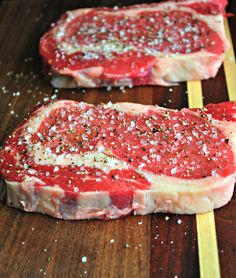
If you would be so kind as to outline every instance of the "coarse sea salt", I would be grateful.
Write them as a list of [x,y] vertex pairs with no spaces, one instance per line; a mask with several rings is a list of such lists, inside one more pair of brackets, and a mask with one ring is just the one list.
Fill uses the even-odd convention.
[[82,263],[86,263],[87,261],[87,257],[85,256],[84,255],[81,259]]

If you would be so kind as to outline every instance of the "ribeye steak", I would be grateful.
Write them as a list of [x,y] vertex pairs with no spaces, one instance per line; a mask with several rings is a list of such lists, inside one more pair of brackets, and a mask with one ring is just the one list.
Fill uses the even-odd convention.
[[40,53],[43,57],[45,65],[45,70],[51,78],[51,84],[55,87],[65,87],[69,88],[78,87],[130,86],[137,85],[172,85],[182,81],[207,79],[215,76],[224,58],[225,53],[228,47],[223,24],[224,18],[223,11],[226,4],[225,0],[219,1],[205,0],[166,2],[138,5],[120,8],[95,8],[79,9],[65,13],[56,24],[52,24],[52,28],[40,39]]
[[35,110],[27,120],[18,127],[8,139],[1,152],[0,162],[1,172],[6,183],[8,204],[26,211],[32,211],[44,213],[58,218],[69,219],[81,219],[90,218],[111,219],[120,217],[131,213],[138,214],[146,214],[154,212],[167,212],[185,214],[191,214],[205,212],[225,205],[230,199],[233,193],[236,173],[235,169],[236,155],[236,102],[229,102],[208,105],[203,109],[190,109],[174,110],[153,106],[130,103],[105,104],[96,106],[85,103],[66,100],[61,100],[48,103]]

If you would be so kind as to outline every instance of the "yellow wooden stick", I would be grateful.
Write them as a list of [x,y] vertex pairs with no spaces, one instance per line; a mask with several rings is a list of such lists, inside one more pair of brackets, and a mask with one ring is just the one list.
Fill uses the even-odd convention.
[[[197,225],[198,249],[199,256],[200,274],[201,278],[220,278],[220,271],[218,253],[215,224],[214,213],[213,211],[208,213],[200,214],[196,215]],[[188,101],[190,108],[199,108],[203,107],[202,92],[201,81],[187,81]]]
[[196,215],[197,225],[198,248],[199,252],[199,256],[200,274],[201,278],[216,278],[221,277],[220,271],[217,242],[214,213],[213,211],[210,212]]
[[189,108],[202,108],[203,106],[202,90],[201,83],[200,81],[190,81],[188,82],[187,83],[188,101]]
[[227,87],[228,91],[229,99],[232,100],[236,101],[236,65],[235,56],[230,33],[229,25],[227,20],[225,20],[225,27],[227,38],[230,44],[230,48],[227,53],[224,62],[224,68],[226,79]]

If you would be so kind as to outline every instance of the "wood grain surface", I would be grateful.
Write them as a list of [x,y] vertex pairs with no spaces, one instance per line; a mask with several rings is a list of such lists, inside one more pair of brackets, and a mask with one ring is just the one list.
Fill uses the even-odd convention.
[[[8,208],[3,200],[0,204],[0,277],[134,277],[186,278],[199,276],[196,223],[194,216],[186,216],[159,214],[144,216],[132,216],[112,221],[62,221],[38,214],[22,212],[12,208]],[[48,83],[41,73],[41,60],[38,54],[38,46],[40,37],[61,14],[69,9],[99,5],[112,6],[118,2],[110,0],[105,1],[47,0],[1,0],[0,5],[0,138],[1,145],[10,133],[32,109],[37,104],[45,101],[53,95],[59,99],[63,98],[86,101],[90,103],[129,101],[146,104],[156,104],[171,108],[178,108],[187,107],[188,103],[185,82],[171,89],[158,86],[141,87],[126,89],[124,93],[118,89],[113,89],[109,92],[104,89],[74,90],[54,90]],[[222,277],[231,278],[236,277],[236,193],[231,201],[227,206],[215,211],[215,215],[220,262]],[[228,100],[227,88],[223,66],[216,78],[202,82],[204,104]],[[234,17],[229,19],[234,46],[236,46],[236,21]],[[228,8],[229,12],[236,12],[236,1],[231,1]],[[125,1],[119,1],[118,5],[139,3],[148,1]],[[82,263],[82,257],[87,257],[87,262]]]

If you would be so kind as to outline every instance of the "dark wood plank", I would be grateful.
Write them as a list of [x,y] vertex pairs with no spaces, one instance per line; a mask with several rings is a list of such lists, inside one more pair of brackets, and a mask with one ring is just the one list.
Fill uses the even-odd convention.
[[228,101],[227,87],[225,77],[223,66],[222,65],[216,77],[206,81],[202,81],[202,86],[204,98],[203,101],[205,105],[213,102],[216,103],[222,102],[224,101]]
[[[199,277],[196,237],[196,230],[195,217],[172,215],[167,222],[164,214],[139,217],[133,216],[113,221],[103,222],[94,220],[90,221],[61,221],[37,214],[24,213],[15,209],[6,207],[5,202],[0,202],[0,277],[42,277],[44,274],[49,277],[176,277]],[[117,4],[115,0],[88,1],[38,0],[7,1],[1,0],[0,5],[0,16],[1,20],[0,31],[0,99],[1,103],[0,118],[0,142],[3,143],[7,136],[22,120],[34,106],[56,93],[57,97],[86,101],[91,103],[127,101],[149,104],[157,104],[173,108],[187,107],[186,85],[184,83],[172,88],[158,87],[141,87],[129,89],[122,93],[118,88],[108,91],[102,89],[78,90],[54,90],[48,83],[41,73],[41,60],[38,54],[38,45],[40,36],[49,28],[51,22],[55,21],[64,11],[84,6],[89,7],[96,5],[107,5],[112,6]],[[226,208],[216,211],[216,220],[221,266],[223,277],[235,277],[236,272],[235,261],[236,239],[235,198]],[[223,69],[215,79],[203,82],[204,98],[205,103],[222,101],[227,99]],[[118,1],[118,6],[152,1],[133,0],[127,1]],[[230,11],[235,11],[235,4],[231,2]],[[231,18],[231,26],[236,26],[235,18]],[[81,261],[83,256],[87,257],[86,264]],[[233,30],[235,44],[235,28]],[[178,218],[182,221],[179,225]]]
[[151,277],[158,277],[162,278],[169,277],[199,277],[198,255],[197,250],[197,242],[195,218],[190,216],[170,215],[159,214],[159,215],[152,215],[152,224],[151,229],[152,233],[151,242]]
[[[59,221],[55,220],[49,217],[30,213],[26,214],[2,205],[0,206],[1,224],[0,226],[1,238],[0,259],[1,257],[0,272],[0,277],[42,277],[44,273],[51,277],[148,277],[149,255],[149,232],[148,217],[131,217],[114,221]],[[82,263],[82,257],[88,258],[86,263]]]

